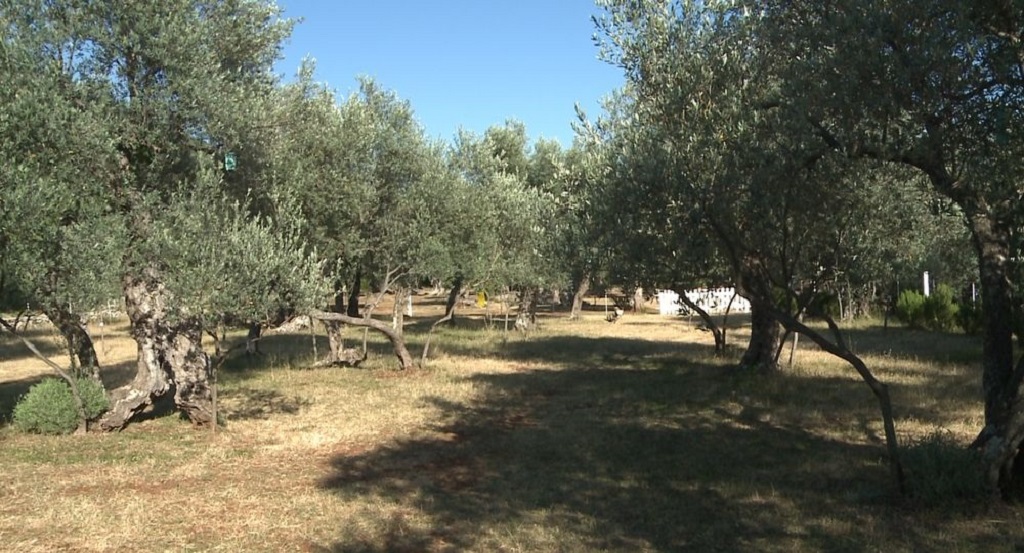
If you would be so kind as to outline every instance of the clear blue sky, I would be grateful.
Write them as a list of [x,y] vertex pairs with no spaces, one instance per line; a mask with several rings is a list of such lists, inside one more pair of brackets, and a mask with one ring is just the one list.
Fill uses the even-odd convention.
[[285,58],[277,63],[277,72],[292,80],[302,58],[308,55],[317,60],[317,80],[326,82],[344,96],[358,87],[356,77],[365,74],[411,103],[419,121],[430,136],[450,141],[460,127],[480,133],[510,117],[524,122],[531,142],[543,136],[569,146],[573,139],[574,103],[580,103],[592,119],[600,113],[600,99],[622,84],[620,69],[597,59],[598,51],[592,40],[595,30],[590,16],[599,12],[591,0],[278,0],[288,18],[303,18],[283,50]]

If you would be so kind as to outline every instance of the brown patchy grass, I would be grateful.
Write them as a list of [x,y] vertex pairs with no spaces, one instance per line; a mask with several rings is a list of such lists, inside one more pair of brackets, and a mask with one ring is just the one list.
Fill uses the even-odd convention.
[[[57,437],[25,436],[0,427],[0,549],[15,551],[355,551],[1017,551],[1024,546],[1024,523],[1018,506],[965,503],[930,505],[894,499],[888,481],[874,397],[849,368],[803,344],[793,369],[776,378],[735,373],[727,359],[713,357],[711,337],[674,318],[628,315],[618,324],[606,324],[599,307],[577,323],[547,315],[538,331],[507,336],[471,317],[456,328],[439,331],[436,356],[428,368],[399,374],[384,344],[371,335],[372,358],[359,370],[305,369],[312,359],[309,334],[268,337],[262,357],[230,359],[221,374],[223,429],[215,434],[195,430],[174,415],[154,416],[118,434]],[[901,437],[908,441],[944,428],[963,443],[969,441],[981,423],[979,348],[974,339],[878,328],[864,322],[849,332],[852,341],[881,379],[892,385]],[[0,416],[8,417],[13,399],[46,371],[11,342],[0,341]],[[121,323],[99,348],[108,385],[128,379],[135,348]],[[441,301],[435,298],[408,323],[414,352]],[[56,338],[39,330],[36,339],[53,341],[47,350],[63,360]],[[742,319],[733,318],[732,344],[743,344]]]

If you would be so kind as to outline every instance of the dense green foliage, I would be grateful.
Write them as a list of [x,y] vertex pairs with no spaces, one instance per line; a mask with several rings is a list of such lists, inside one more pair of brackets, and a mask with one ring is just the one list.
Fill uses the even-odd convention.
[[[23,432],[47,434],[67,434],[75,430],[79,424],[79,415],[77,405],[70,386],[62,379],[48,377],[31,387],[27,393],[18,402],[13,410],[12,421],[14,427]],[[108,408],[108,402],[103,386],[91,378],[80,378],[76,380],[88,421],[95,419]]]
[[895,314],[903,322],[913,328],[918,328],[941,332],[948,332],[960,326],[966,331],[970,324],[964,317],[974,316],[965,314],[951,287],[945,284],[939,284],[927,297],[922,293],[915,290],[905,290],[901,292],[895,307]]

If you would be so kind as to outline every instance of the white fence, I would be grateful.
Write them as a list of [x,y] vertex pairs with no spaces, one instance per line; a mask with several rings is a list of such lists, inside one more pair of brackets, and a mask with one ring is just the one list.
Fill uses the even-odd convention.
[[[725,314],[727,307],[731,312],[740,313],[750,313],[750,302],[736,294],[734,299],[735,289],[731,287],[708,289],[704,288],[688,290],[685,293],[687,298],[709,314]],[[658,292],[659,314],[666,315],[688,314],[691,310],[679,301],[679,296],[675,291],[665,290]],[[733,303],[729,308],[730,299]]]

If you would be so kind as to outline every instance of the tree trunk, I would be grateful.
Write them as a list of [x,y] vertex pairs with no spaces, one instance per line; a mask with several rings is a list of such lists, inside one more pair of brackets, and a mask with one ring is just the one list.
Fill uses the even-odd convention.
[[78,367],[82,375],[87,376],[99,382],[99,364],[94,345],[80,316],[72,312],[65,306],[53,304],[45,310],[46,315],[62,335],[71,353],[77,361]]
[[[329,366],[336,363],[343,358],[344,347],[343,334],[344,324],[336,321],[325,321],[321,321],[324,326],[328,339],[330,350],[329,358],[323,362]],[[339,313],[345,313],[345,296],[342,284],[340,280],[336,280],[334,284],[334,302],[331,308],[332,312]],[[357,293],[355,303],[358,307],[358,295]],[[311,326],[315,323],[311,318],[310,324]],[[358,311],[353,316],[359,316]],[[351,298],[348,306],[352,305]]]
[[459,274],[454,281],[446,302],[444,319],[445,318],[453,324],[455,321],[455,309],[458,298],[462,292],[462,287],[464,283],[464,278]]
[[515,329],[524,332],[528,331],[532,325],[530,309],[530,305],[532,305],[532,295],[530,289],[523,289],[518,292],[518,300],[517,315],[515,323]]
[[530,298],[528,306],[528,313],[530,325],[533,326],[537,324],[537,316],[539,301],[540,289],[536,287],[531,289],[529,296]]
[[688,297],[686,296],[685,289],[682,293],[678,293],[679,299],[683,304],[691,310],[697,313],[713,336],[715,343],[715,355],[721,355],[724,353],[726,345],[726,336],[724,330],[715,323],[711,315]]
[[359,304],[359,298],[361,291],[362,272],[361,268],[357,270],[348,299],[348,304],[347,315],[351,317],[360,317]]
[[400,362],[400,368],[404,370],[415,368],[415,364],[411,355],[408,350],[403,337],[395,332],[390,326],[374,319],[365,317],[352,317],[344,314],[315,311],[311,314],[311,318],[323,321],[333,321],[359,327],[371,328],[385,335],[391,343]]
[[766,308],[757,301],[751,301],[751,336],[747,349],[740,361],[740,366],[745,369],[766,372],[774,372],[780,370],[778,359],[782,337],[782,330],[778,323],[771,315],[770,308]]
[[262,333],[262,324],[255,322],[250,322],[249,325],[246,342],[246,353],[252,355],[259,354],[259,343]]
[[983,387],[985,398],[985,426],[973,445],[982,448],[988,485],[994,490],[1008,491],[1012,479],[1014,462],[1024,437],[1024,407],[1021,386],[1024,379],[1024,357],[1014,370],[1013,349],[1013,295],[1008,262],[1011,257],[1008,232],[984,213],[967,213],[974,246],[978,255],[981,286],[983,326]]
[[583,301],[590,288],[590,277],[588,274],[584,274],[580,280],[573,296],[572,305],[569,320],[578,320],[581,316]]
[[643,288],[638,286],[634,291],[633,298],[633,310],[634,314],[644,314],[644,295]]
[[429,330],[424,344],[420,363],[422,367],[426,367],[426,365],[429,355],[431,340],[435,330],[440,325],[453,319],[455,315],[455,304],[453,304],[451,310],[445,313],[446,314],[432,324]]
[[395,291],[394,297],[392,327],[398,335],[404,336],[404,319],[407,301],[410,296],[410,289],[403,287],[398,287]]
[[111,392],[111,409],[99,420],[99,427],[104,430],[120,430],[156,398],[174,389],[175,405],[195,424],[201,426],[213,423],[213,411],[210,361],[201,344],[201,328],[198,321],[187,319],[172,325],[167,320],[167,294],[154,271],[146,271],[144,275],[125,277],[124,282],[125,301],[132,334],[138,346],[137,373],[132,382]]

